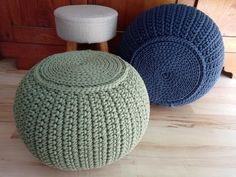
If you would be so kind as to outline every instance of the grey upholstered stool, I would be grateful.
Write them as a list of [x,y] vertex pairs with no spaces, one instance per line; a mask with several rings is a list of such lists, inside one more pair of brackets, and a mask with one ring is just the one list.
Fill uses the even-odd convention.
[[113,38],[116,34],[117,18],[118,14],[117,11],[111,8],[98,5],[68,5],[70,6],[65,6],[57,8],[54,12],[56,24],[56,28],[58,36],[67,41],[67,50],[77,50],[77,43],[97,43],[100,50],[104,51],[108,51],[108,46],[107,41]]

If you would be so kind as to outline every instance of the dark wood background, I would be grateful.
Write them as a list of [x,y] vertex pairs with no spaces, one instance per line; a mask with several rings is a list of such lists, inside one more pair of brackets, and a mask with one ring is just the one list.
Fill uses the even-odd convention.
[[[203,11],[213,18],[220,28],[224,37],[226,54],[225,67],[226,70],[236,70],[236,0],[0,0],[0,55],[3,57],[8,57],[15,58],[17,67],[21,69],[28,69],[45,57],[52,54],[65,51],[65,41],[64,41],[57,37],[55,30],[55,25],[53,13],[54,9],[61,6],[73,4],[97,4],[111,7],[115,9],[119,12],[118,23],[117,36],[108,43],[112,53],[116,53],[117,47],[123,33],[127,26],[134,18],[145,10],[161,4],[172,3],[176,3],[187,4],[195,7]],[[93,47],[87,45],[83,47]]]

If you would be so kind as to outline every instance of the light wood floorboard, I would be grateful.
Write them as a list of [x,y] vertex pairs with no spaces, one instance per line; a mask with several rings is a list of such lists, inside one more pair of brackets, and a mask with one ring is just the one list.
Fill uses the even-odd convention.
[[140,144],[135,148],[133,152],[113,164],[103,168],[88,171],[72,172],[66,172],[51,168],[42,164],[29,153],[16,132],[12,109],[16,88],[26,71],[20,71],[15,69],[14,64],[14,60],[8,59],[2,59],[0,62],[0,177],[236,177],[236,79],[230,79],[222,76],[213,89],[205,96],[199,100],[189,105],[178,108],[169,108],[158,106],[151,106],[151,111],[150,122],[147,131]]

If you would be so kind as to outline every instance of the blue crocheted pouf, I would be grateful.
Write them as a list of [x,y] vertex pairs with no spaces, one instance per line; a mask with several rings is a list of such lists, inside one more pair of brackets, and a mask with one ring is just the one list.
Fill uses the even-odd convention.
[[213,86],[220,75],[223,66],[224,48],[222,38],[219,30],[215,23],[206,15],[202,12],[192,7],[184,5],[169,4],[160,6],[149,10],[140,16],[129,26],[122,39],[119,52],[121,57],[132,64],[140,74],[145,82],[148,90],[151,103],[172,106],[178,106],[193,102],[209,91]]

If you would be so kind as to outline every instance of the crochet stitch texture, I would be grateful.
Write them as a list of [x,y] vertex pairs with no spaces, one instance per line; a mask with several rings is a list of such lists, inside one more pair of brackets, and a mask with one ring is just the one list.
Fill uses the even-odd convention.
[[136,19],[128,28],[122,39],[120,46],[119,53],[122,58],[131,63],[140,74],[146,85],[149,95],[151,103],[159,104],[169,106],[177,106],[190,103],[198,99],[209,91],[213,86],[219,77],[223,66],[224,48],[221,35],[219,30],[215,23],[206,15],[202,12],[192,7],[184,5],[169,4],[150,9]]
[[131,65],[114,55],[102,52],[88,50],[84,51],[68,52],[50,56],[30,70],[21,82],[17,90],[14,107],[14,114],[17,128],[27,147],[35,157],[42,161],[46,165],[66,170],[75,170],[97,168],[111,163],[121,158],[133,149],[140,140],[144,133],[148,123],[149,115],[149,101],[147,92],[144,83],[139,75]]

